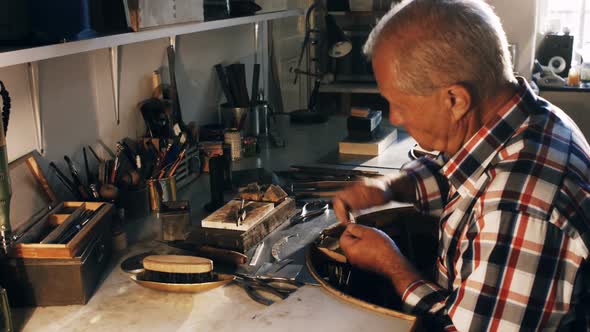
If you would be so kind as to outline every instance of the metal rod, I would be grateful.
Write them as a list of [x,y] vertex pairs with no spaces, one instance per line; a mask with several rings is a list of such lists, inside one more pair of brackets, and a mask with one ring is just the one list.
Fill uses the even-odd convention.
[[119,102],[120,96],[119,83],[120,79],[119,70],[119,50],[118,46],[109,47],[111,72],[112,76],[111,78],[112,82],[113,96],[115,115],[116,120],[118,126],[120,123],[120,111]]
[[29,82],[29,87],[31,95],[31,101],[33,113],[34,123],[36,131],[36,138],[37,148],[43,156],[44,152],[44,137],[43,132],[42,119],[40,107],[40,99],[39,76],[39,71],[38,62],[29,62],[27,66],[28,70]]

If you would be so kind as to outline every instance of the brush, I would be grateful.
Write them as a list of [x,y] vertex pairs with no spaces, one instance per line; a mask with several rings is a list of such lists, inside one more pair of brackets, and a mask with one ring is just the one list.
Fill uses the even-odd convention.
[[201,257],[181,255],[155,255],[144,258],[143,263],[145,271],[140,278],[147,281],[180,284],[189,284],[209,282],[214,281],[216,277],[213,272],[213,261]]
[[67,156],[64,156],[64,159],[68,167],[74,184],[80,194],[81,197],[86,200],[90,198],[92,196],[91,195],[81,181],[79,175],[80,174],[77,168],[74,164],[72,160]]

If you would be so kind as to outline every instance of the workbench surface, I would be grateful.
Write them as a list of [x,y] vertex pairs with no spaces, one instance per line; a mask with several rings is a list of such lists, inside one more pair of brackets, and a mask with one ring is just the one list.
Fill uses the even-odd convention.
[[[267,307],[251,300],[242,288],[234,284],[197,294],[176,294],[159,292],[144,288],[132,282],[126,274],[119,269],[119,262],[131,254],[144,252],[154,246],[154,241],[149,241],[159,229],[154,217],[150,217],[145,220],[133,221],[136,231],[128,234],[129,242],[134,244],[126,250],[115,254],[110,272],[102,282],[88,304],[57,307],[24,308],[13,310],[15,328],[27,331],[205,331],[337,331],[341,332],[366,330],[375,331],[408,331],[411,327],[410,322],[381,314],[350,304],[334,297],[317,286],[304,286],[285,300]],[[346,122],[344,117],[334,117],[328,123],[288,128],[286,133],[287,145],[286,149],[264,149],[258,157],[241,160],[235,165],[237,169],[264,167],[268,169],[286,169],[289,165],[311,163],[337,148],[337,143],[345,134]],[[201,176],[194,184],[179,194],[180,198],[190,200],[192,209],[197,212],[209,200],[208,176]],[[413,144],[412,139],[403,135],[390,149],[397,152],[388,157],[371,158],[371,164],[387,161],[393,171],[407,161],[407,157],[397,151],[407,151]],[[328,224],[335,220],[331,211],[314,222]],[[269,236],[265,241],[271,241],[283,231],[279,228],[274,235]],[[308,227],[303,224],[294,227]]]

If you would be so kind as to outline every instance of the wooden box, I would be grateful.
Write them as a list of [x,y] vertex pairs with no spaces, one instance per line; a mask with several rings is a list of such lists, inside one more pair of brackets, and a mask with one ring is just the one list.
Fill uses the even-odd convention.
[[[55,195],[49,186],[37,161],[41,158],[35,151],[10,164],[9,169],[13,193],[11,203],[10,220],[15,241],[9,253],[9,258],[2,261],[0,277],[8,292],[9,299],[13,305],[61,305],[86,303],[92,294],[108,262],[111,251],[110,227],[113,213],[113,204],[97,202],[58,202]],[[68,242],[61,244],[52,244],[40,243],[52,229],[63,223],[75,209],[83,205],[88,210],[98,211]]]
[[199,240],[206,244],[214,246],[238,251],[244,253],[249,249],[256,245],[269,234],[274,230],[292,217],[296,212],[295,200],[287,197],[283,202],[278,205],[259,222],[246,231],[242,230],[221,229],[213,228],[202,228],[198,234]]

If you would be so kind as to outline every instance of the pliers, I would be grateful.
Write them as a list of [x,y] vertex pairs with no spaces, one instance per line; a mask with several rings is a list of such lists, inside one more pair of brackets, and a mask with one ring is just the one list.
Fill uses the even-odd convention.
[[275,301],[264,293],[270,294],[282,300],[286,299],[289,295],[296,291],[299,287],[303,285],[302,283],[286,278],[260,276],[254,277],[242,274],[236,274],[236,278],[235,281],[241,286],[242,286],[250,298],[257,302],[268,306],[274,303]]

